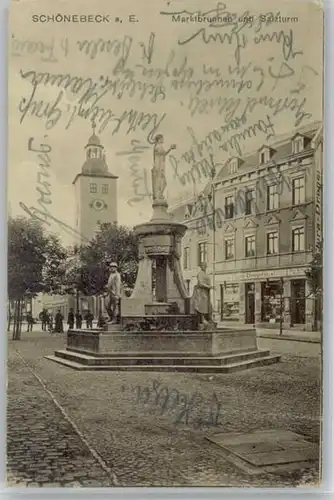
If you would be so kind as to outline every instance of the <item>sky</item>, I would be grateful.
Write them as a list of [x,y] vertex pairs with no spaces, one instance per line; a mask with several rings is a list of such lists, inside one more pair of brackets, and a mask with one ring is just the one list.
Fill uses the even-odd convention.
[[[23,0],[12,3],[10,15],[9,94],[9,154],[8,197],[12,215],[25,215],[21,205],[43,209],[38,203],[41,189],[47,189],[43,204],[53,216],[69,226],[74,226],[74,188],[72,183],[85,161],[84,147],[92,131],[92,117],[97,105],[105,111],[104,119],[96,118],[96,132],[105,148],[109,171],[118,176],[118,203],[119,223],[132,226],[147,220],[151,217],[150,172],[153,162],[152,138],[158,133],[164,134],[166,150],[173,143],[177,147],[166,160],[167,196],[170,207],[198,193],[208,182],[207,176],[193,173],[214,161],[218,169],[232,156],[241,156],[277,139],[282,134],[293,132],[296,128],[322,119],[323,54],[322,11],[318,3],[295,1],[235,1],[224,4],[210,1],[176,0],[139,3],[131,0],[121,2],[76,0],[66,1]],[[71,238],[54,223],[48,229],[59,232],[64,243],[71,244]],[[134,155],[119,153],[131,151],[135,145],[138,152]],[[58,14],[57,21],[41,22]],[[70,23],[64,21],[64,15],[73,16]],[[73,22],[83,15],[86,22]],[[65,88],[66,81],[76,77],[69,86]],[[105,22],[96,22],[103,16]],[[184,176],[192,170],[193,176]],[[48,178],[40,174],[47,171]]]

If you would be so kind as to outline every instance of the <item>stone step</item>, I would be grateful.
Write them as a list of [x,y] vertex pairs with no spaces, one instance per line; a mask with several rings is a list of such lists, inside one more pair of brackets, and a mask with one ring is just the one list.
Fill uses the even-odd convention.
[[79,370],[106,371],[147,371],[145,372],[164,371],[194,372],[201,373],[230,373],[247,369],[260,367],[276,363],[280,361],[280,356],[273,356],[273,355],[225,365],[207,365],[209,366],[203,365],[84,365],[78,362],[72,361],[54,355],[50,355],[45,358],[73,369]]
[[[159,350],[161,351],[137,352],[139,351],[131,352],[127,351],[123,352],[107,352],[103,353],[99,352],[94,352],[91,350],[76,347],[72,345],[66,348],[66,352],[82,354],[92,357],[109,358],[113,359],[122,357],[123,358],[137,358],[141,359],[150,358],[148,359],[155,358],[198,358],[200,359],[209,357],[207,353],[199,354],[201,353],[188,351],[189,352],[165,351]],[[251,352],[258,352],[255,347],[232,349],[224,351],[224,357],[230,355],[243,354]]]
[[239,363],[246,360],[266,357],[270,354],[269,350],[259,350],[235,354],[216,357],[210,356],[206,356],[200,357],[196,356],[188,357],[172,357],[151,356],[147,357],[139,356],[126,357],[122,356],[112,357],[98,357],[87,354],[84,354],[73,352],[66,350],[60,350],[55,353],[56,356],[72,361],[81,363],[85,365],[171,365],[185,365],[189,366],[193,365],[198,366],[202,365],[206,366],[211,365],[219,366],[236,363]]

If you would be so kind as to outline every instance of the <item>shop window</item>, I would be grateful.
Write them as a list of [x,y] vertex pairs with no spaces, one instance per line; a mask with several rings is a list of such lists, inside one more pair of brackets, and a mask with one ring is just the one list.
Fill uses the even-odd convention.
[[299,227],[292,230],[292,250],[293,252],[304,251],[305,249],[305,232],[304,227]]
[[245,256],[247,257],[251,257],[255,256],[255,235],[251,235],[246,237],[245,238]]
[[205,242],[203,242],[198,244],[198,265],[200,265],[207,262],[207,243]]
[[268,255],[277,254],[278,252],[278,232],[271,232],[267,234],[267,253]]
[[305,202],[305,180],[304,176],[299,178],[293,179],[292,184],[292,201],[293,205],[296,205],[301,204]]
[[227,283],[221,286],[221,320],[232,321],[239,321],[239,283]]
[[276,280],[274,281],[267,281],[266,283],[262,283],[262,290],[261,314],[263,322],[274,323],[279,323],[280,321],[281,314],[283,314],[284,300],[283,293],[283,289],[281,281]]

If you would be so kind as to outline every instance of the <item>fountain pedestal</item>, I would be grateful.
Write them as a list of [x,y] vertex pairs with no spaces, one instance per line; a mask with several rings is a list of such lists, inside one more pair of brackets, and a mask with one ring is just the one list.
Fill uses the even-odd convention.
[[[187,228],[185,225],[172,221],[167,212],[168,204],[163,201],[153,203],[153,217],[149,222],[137,226],[133,229],[139,238],[139,265],[136,283],[131,297],[122,300],[122,316],[141,315],[164,315],[173,313],[190,314],[190,302],[182,274],[180,262],[181,250],[181,240]],[[153,269],[155,273],[155,291],[153,287]]]

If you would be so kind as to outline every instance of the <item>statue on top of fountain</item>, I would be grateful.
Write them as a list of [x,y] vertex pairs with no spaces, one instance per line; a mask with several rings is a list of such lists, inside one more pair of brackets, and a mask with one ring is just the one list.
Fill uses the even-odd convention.
[[154,162],[152,170],[152,182],[153,202],[157,202],[161,201],[165,202],[164,192],[167,185],[165,171],[165,160],[170,151],[177,148],[175,144],[171,145],[169,149],[166,152],[163,147],[164,139],[163,135],[159,134],[155,137],[155,143],[153,151],[153,158]]

